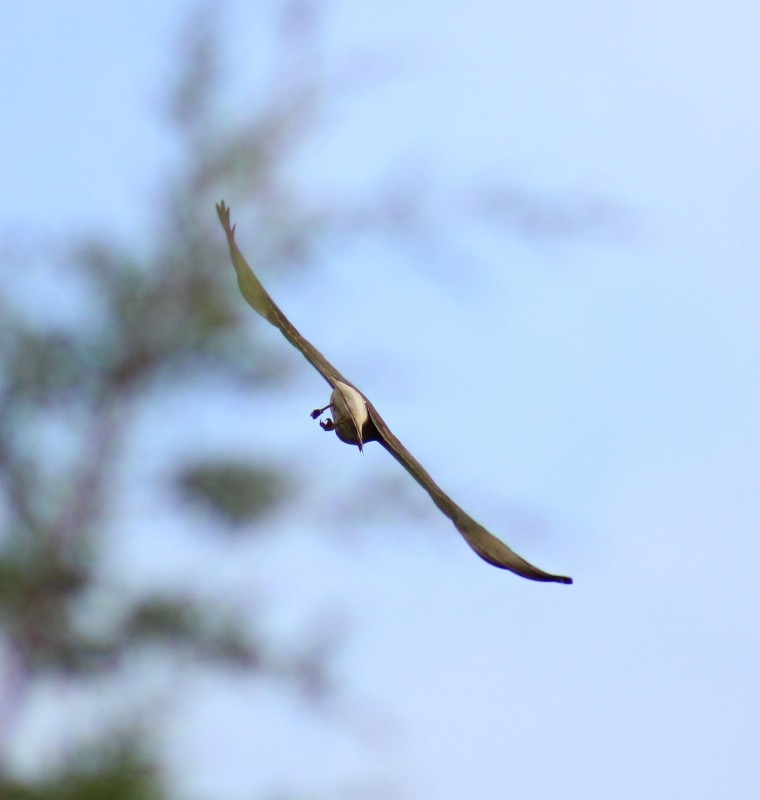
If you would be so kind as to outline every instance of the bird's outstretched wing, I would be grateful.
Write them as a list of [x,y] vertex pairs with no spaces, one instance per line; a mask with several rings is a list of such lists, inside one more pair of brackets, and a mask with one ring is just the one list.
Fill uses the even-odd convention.
[[303,337],[284,315],[266,291],[253,272],[235,242],[235,226],[230,224],[230,210],[223,201],[215,206],[227,239],[232,263],[236,272],[240,291],[250,306],[274,326],[278,328],[293,346],[297,348],[334,389],[337,381],[353,386],[315,347]]
[[368,413],[368,420],[363,430],[363,441],[378,441],[410,474],[428,493],[439,510],[449,518],[471,548],[486,562],[531,580],[572,584],[572,578],[548,573],[534,566],[518,555],[461,509],[449,496],[444,493],[418,461],[411,454],[392,432],[370,401],[297,331],[276,305],[256,277],[234,241],[235,227],[230,224],[230,209],[222,202],[215,207],[226,234],[232,262],[237,274],[240,290],[247,302],[262,316],[279,329],[283,334],[310,362],[333,388],[340,382],[355,389],[365,401]]
[[571,584],[572,578],[548,573],[536,567],[520,556],[466,513],[438,486],[429,474],[392,432],[372,404],[367,400],[369,416],[378,434],[376,438],[428,493],[439,510],[449,518],[468,544],[482,559],[496,567],[509,570],[525,578],[537,581]]

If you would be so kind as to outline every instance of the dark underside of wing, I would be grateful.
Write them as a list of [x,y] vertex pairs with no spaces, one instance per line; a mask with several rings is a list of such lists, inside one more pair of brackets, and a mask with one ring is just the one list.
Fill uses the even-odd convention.
[[367,402],[369,414],[369,424],[364,425],[364,441],[378,441],[412,476],[428,493],[439,510],[449,518],[471,548],[485,561],[498,568],[509,570],[525,578],[536,581],[572,584],[572,578],[548,573],[536,567],[520,556],[471,517],[444,493],[418,461],[410,453],[390,430],[387,425],[371,403]]

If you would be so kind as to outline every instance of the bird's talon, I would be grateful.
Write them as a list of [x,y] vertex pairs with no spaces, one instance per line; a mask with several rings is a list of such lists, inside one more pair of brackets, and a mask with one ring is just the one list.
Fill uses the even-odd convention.
[[311,414],[312,419],[316,419],[328,409],[331,407],[331,404],[326,405],[326,406],[312,411]]

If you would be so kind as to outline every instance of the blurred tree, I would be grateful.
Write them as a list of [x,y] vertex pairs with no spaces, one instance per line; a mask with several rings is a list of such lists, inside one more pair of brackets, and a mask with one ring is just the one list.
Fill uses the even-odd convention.
[[[213,204],[225,197],[257,247],[256,269],[262,273],[309,263],[326,238],[373,230],[417,245],[441,231],[410,187],[393,180],[385,194],[341,206],[313,205],[298,193],[287,172],[294,155],[307,141],[325,92],[308,58],[318,43],[315,9],[303,1],[282,3],[274,75],[250,117],[233,120],[224,107],[219,61],[218,8],[205,5],[190,18],[182,50],[184,68],[170,100],[170,118],[178,139],[177,158],[161,185],[149,239],[127,248],[100,234],[72,243],[65,258],[49,258],[33,302],[18,303],[11,280],[0,291],[0,791],[3,800],[125,800],[170,797],[155,742],[159,726],[148,689],[143,698],[132,669],[146,657],[180,671],[192,662],[274,675],[315,699],[326,690],[325,662],[328,640],[320,635],[297,647],[261,634],[248,613],[174,587],[134,591],[110,584],[103,568],[109,537],[123,522],[118,510],[131,502],[123,474],[130,471],[130,442],[145,434],[138,423],[141,414],[168,392],[203,398],[210,384],[244,386],[247,391],[267,392],[277,380],[282,365],[244,330],[250,314],[237,292]],[[286,476],[270,458],[184,455],[173,461],[173,481],[151,487],[163,500],[207,513],[209,529],[235,531],[279,510],[291,491]],[[65,741],[56,760],[23,759],[18,747],[29,712],[50,685],[91,691],[108,699],[95,705],[94,720],[64,719]],[[515,210],[539,227],[540,205],[509,195]],[[61,305],[76,313],[59,314]]]
[[[214,607],[188,589],[136,593],[105,585],[101,567],[106,533],[120,522],[113,518],[126,456],[140,411],[167,387],[198,395],[208,383],[244,384],[249,390],[264,391],[276,380],[281,367],[265,354],[255,359],[238,355],[247,313],[224,266],[226,253],[213,208],[220,196],[232,197],[257,226],[262,264],[274,269],[306,261],[322,229],[345,224],[339,212],[307,209],[292,192],[284,171],[293,151],[306,139],[319,88],[300,63],[315,33],[315,16],[307,3],[283,3],[277,64],[270,93],[250,117],[224,126],[219,72],[218,7],[204,5],[190,18],[181,51],[185,64],[170,101],[170,118],[179,141],[178,158],[157,201],[152,239],[125,249],[101,234],[73,243],[66,258],[49,265],[45,277],[58,291],[37,293],[33,312],[19,310],[11,285],[0,296],[0,476],[2,535],[0,542],[0,797],[9,800],[124,800],[169,797],[143,699],[119,714],[102,713],[90,728],[69,719],[63,755],[54,762],[20,764],[18,742],[28,712],[42,686],[56,683],[122,694],[128,666],[142,650],[179,667],[187,657],[226,668],[274,673],[313,696],[322,688],[322,642],[292,652],[281,642],[254,639],[242,613]],[[277,509],[289,492],[284,474],[267,460],[214,457],[176,458],[175,479],[162,488],[172,499],[211,510],[210,528],[234,528]],[[63,321],[54,311],[62,301],[77,311]]]

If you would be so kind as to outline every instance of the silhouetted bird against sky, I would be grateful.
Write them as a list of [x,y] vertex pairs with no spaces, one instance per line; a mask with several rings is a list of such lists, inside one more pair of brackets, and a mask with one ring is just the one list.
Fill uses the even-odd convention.
[[445,494],[421,465],[393,434],[370,401],[297,331],[273,301],[254,274],[235,242],[235,227],[231,225],[229,208],[222,202],[216,206],[219,218],[226,234],[233,265],[236,271],[240,289],[247,302],[261,315],[280,330],[293,346],[297,348],[333,388],[329,405],[311,412],[315,419],[329,409],[333,418],[319,423],[324,430],[334,431],[341,441],[358,446],[361,451],[366,442],[378,441],[412,476],[429,494],[436,505],[451,521],[473,550],[488,563],[532,580],[570,584],[571,578],[548,573],[534,566],[518,555],[467,514]]

